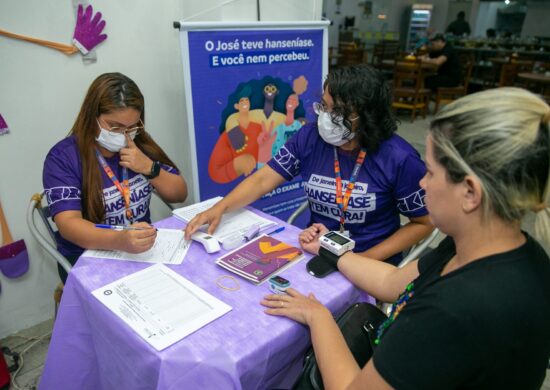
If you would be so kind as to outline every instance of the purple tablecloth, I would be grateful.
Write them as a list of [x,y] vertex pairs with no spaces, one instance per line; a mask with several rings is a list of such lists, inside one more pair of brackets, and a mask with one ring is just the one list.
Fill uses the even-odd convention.
[[[223,290],[215,284],[219,276],[232,274],[213,263],[222,252],[209,256],[198,243],[193,243],[182,264],[169,267],[203,289],[231,306],[230,312],[161,352],[156,351],[102,304],[91,295],[92,291],[125,276],[152,265],[150,264],[81,257],[71,272],[64,290],[39,389],[94,389],[258,389],[290,387],[300,371],[304,353],[310,345],[310,336],[307,328],[288,319],[266,315],[258,301],[269,292],[267,283],[258,286],[238,277],[240,289],[236,291]],[[306,263],[311,256],[307,255],[304,259],[280,274],[291,281],[293,287],[304,293],[311,292],[336,315],[358,300],[359,292],[338,272],[321,280],[307,274]],[[297,238],[300,229],[285,224],[286,230],[274,236],[290,244],[298,245]],[[184,228],[184,223],[173,217],[156,223],[159,228]]]

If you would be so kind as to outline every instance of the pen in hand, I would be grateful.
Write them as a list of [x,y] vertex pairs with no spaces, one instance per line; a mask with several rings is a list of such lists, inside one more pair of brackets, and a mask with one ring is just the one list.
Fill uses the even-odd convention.
[[120,231],[127,230],[144,230],[153,229],[158,230],[154,227],[135,227],[129,226],[115,225],[99,224],[95,224],[95,228],[108,229]]

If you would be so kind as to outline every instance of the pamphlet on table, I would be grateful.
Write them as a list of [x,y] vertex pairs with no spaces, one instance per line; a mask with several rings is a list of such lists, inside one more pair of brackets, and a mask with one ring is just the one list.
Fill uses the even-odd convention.
[[[212,236],[222,243],[227,238],[233,236],[238,232],[244,235],[253,225],[258,225],[261,231],[276,225],[276,222],[264,218],[249,210],[243,208],[227,213],[223,215],[221,221]],[[220,201],[223,197],[217,197],[195,204],[181,208],[172,211],[173,215],[187,223],[198,214],[210,208]],[[206,231],[206,226],[200,230]]]
[[301,249],[285,243],[271,236],[264,234],[236,249],[220,257],[216,261],[217,264],[236,274],[257,284],[261,283],[273,275],[288,267],[293,265],[303,258],[303,253]]
[[157,231],[157,236],[154,244],[152,248],[144,252],[137,254],[114,250],[86,250],[83,255],[89,257],[103,258],[107,259],[153,263],[177,264],[181,264],[191,244],[191,240],[185,240],[183,231],[179,229],[163,229],[159,228]]
[[95,297],[129,326],[148,343],[157,350],[161,351],[230,311],[231,307],[216,298],[162,264],[157,264],[122,278],[92,292]]

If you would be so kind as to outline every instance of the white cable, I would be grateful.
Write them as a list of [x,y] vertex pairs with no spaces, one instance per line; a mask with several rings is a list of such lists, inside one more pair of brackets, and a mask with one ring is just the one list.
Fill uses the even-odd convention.
[[17,383],[16,379],[24,364],[24,354],[34,346],[41,341],[47,337],[51,336],[52,332],[51,331],[39,337],[34,337],[16,336],[19,337],[28,339],[35,340],[23,350],[19,354],[20,361],[19,362],[19,366],[16,371],[12,375],[11,380],[13,388],[16,390],[23,390]]

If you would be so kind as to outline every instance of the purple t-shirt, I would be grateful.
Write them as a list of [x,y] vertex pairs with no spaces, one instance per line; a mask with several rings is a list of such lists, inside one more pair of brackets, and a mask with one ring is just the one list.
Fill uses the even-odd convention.
[[[79,152],[75,137],[70,136],[57,143],[49,152],[45,159],[43,173],[43,185],[50,212],[53,217],[60,212],[70,210],[82,211],[82,166]],[[149,207],[151,195],[153,188],[146,178],[141,174],[128,169],[128,176],[131,193],[130,197],[131,209],[133,213],[135,222],[141,221],[150,222],[150,214]],[[125,225],[129,223],[126,216],[125,202],[120,192],[98,162],[98,168],[101,172],[103,181],[103,193],[105,208],[105,218],[103,223],[113,225]],[[65,256],[79,256],[84,249],[64,239],[58,233],[57,238],[58,250]],[[118,153],[111,157],[105,159],[112,170],[119,180],[122,180],[122,168],[119,164],[120,158]],[[179,174],[177,169],[164,165],[160,165],[168,172]]]
[[[361,167],[346,211],[345,226],[356,243],[355,252],[362,252],[379,243],[399,229],[400,225],[399,213],[409,218],[427,215],[424,200],[424,192],[419,185],[420,179],[424,176],[426,168],[418,153],[412,146],[399,136],[395,134],[382,143],[377,152],[366,157]],[[303,126],[296,135],[291,138],[267,164],[289,181],[300,174],[305,182],[304,188],[310,204],[311,212],[311,223],[316,222],[321,223],[331,230],[339,230],[340,212],[336,202],[336,193],[333,146],[323,141],[319,134],[316,123],[310,123]],[[357,152],[349,153],[339,150],[338,155],[344,191],[356,162]],[[400,254],[387,260],[393,263],[398,262],[401,258]]]

